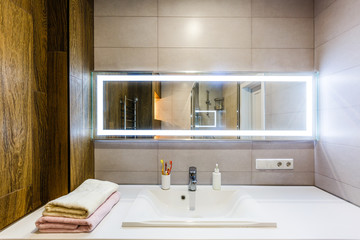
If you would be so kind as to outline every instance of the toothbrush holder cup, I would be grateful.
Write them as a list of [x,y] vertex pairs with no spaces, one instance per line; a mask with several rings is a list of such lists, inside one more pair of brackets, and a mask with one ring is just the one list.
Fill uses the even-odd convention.
[[161,187],[163,190],[167,190],[170,189],[171,181],[171,175],[161,175]]

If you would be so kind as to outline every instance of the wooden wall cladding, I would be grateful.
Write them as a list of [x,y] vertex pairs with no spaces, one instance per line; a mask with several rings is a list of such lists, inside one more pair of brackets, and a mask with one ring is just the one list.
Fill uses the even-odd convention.
[[1,96],[0,109],[0,179],[1,183],[0,188],[0,229],[27,213],[32,209],[32,189],[33,177],[32,173],[33,165],[32,120],[32,84],[34,77],[33,52],[33,20],[31,14],[9,0],[0,0],[0,92]]
[[49,141],[49,157],[43,168],[43,184],[46,188],[48,190],[44,192],[42,197],[45,202],[53,199],[68,193],[68,179],[69,171],[68,156],[69,152],[68,135],[68,130],[69,126],[68,119],[68,81],[67,52],[55,52],[48,52],[48,113],[49,125],[48,134],[53,137]]
[[69,13],[69,34],[70,40],[69,44],[70,74],[70,81],[69,85],[70,89],[70,190],[74,189],[82,183],[86,179],[94,177],[94,168],[93,145],[91,139],[90,119],[91,115],[91,72],[94,66],[93,53],[93,0],[70,0]]

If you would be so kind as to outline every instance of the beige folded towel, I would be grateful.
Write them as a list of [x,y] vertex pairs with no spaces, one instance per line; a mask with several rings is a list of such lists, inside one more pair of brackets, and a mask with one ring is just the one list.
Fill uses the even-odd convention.
[[108,197],[118,189],[118,185],[114,183],[106,181],[102,181],[94,179],[89,179],[84,182],[77,188],[73,191],[68,194],[54,200],[45,205],[45,211],[43,212],[43,216],[57,216],[74,218],[79,219],[84,219],[91,215]]

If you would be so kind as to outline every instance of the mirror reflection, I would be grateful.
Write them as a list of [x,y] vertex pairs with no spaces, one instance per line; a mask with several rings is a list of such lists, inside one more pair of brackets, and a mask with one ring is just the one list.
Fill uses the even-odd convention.
[[148,130],[152,129],[171,130],[306,130],[306,82],[261,82],[257,81],[241,82],[170,81],[164,82],[155,81],[151,82],[137,81],[111,81],[104,82],[103,107],[103,129]]

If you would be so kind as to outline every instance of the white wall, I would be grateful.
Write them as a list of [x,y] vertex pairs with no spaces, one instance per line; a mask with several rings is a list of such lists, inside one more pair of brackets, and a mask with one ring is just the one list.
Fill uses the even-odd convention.
[[315,58],[316,68],[320,71],[319,94],[319,112],[320,140],[316,146],[315,177],[315,185],[360,206],[360,84],[360,17],[359,13],[360,1],[352,0],[315,0],[315,11],[316,15],[315,22]]

